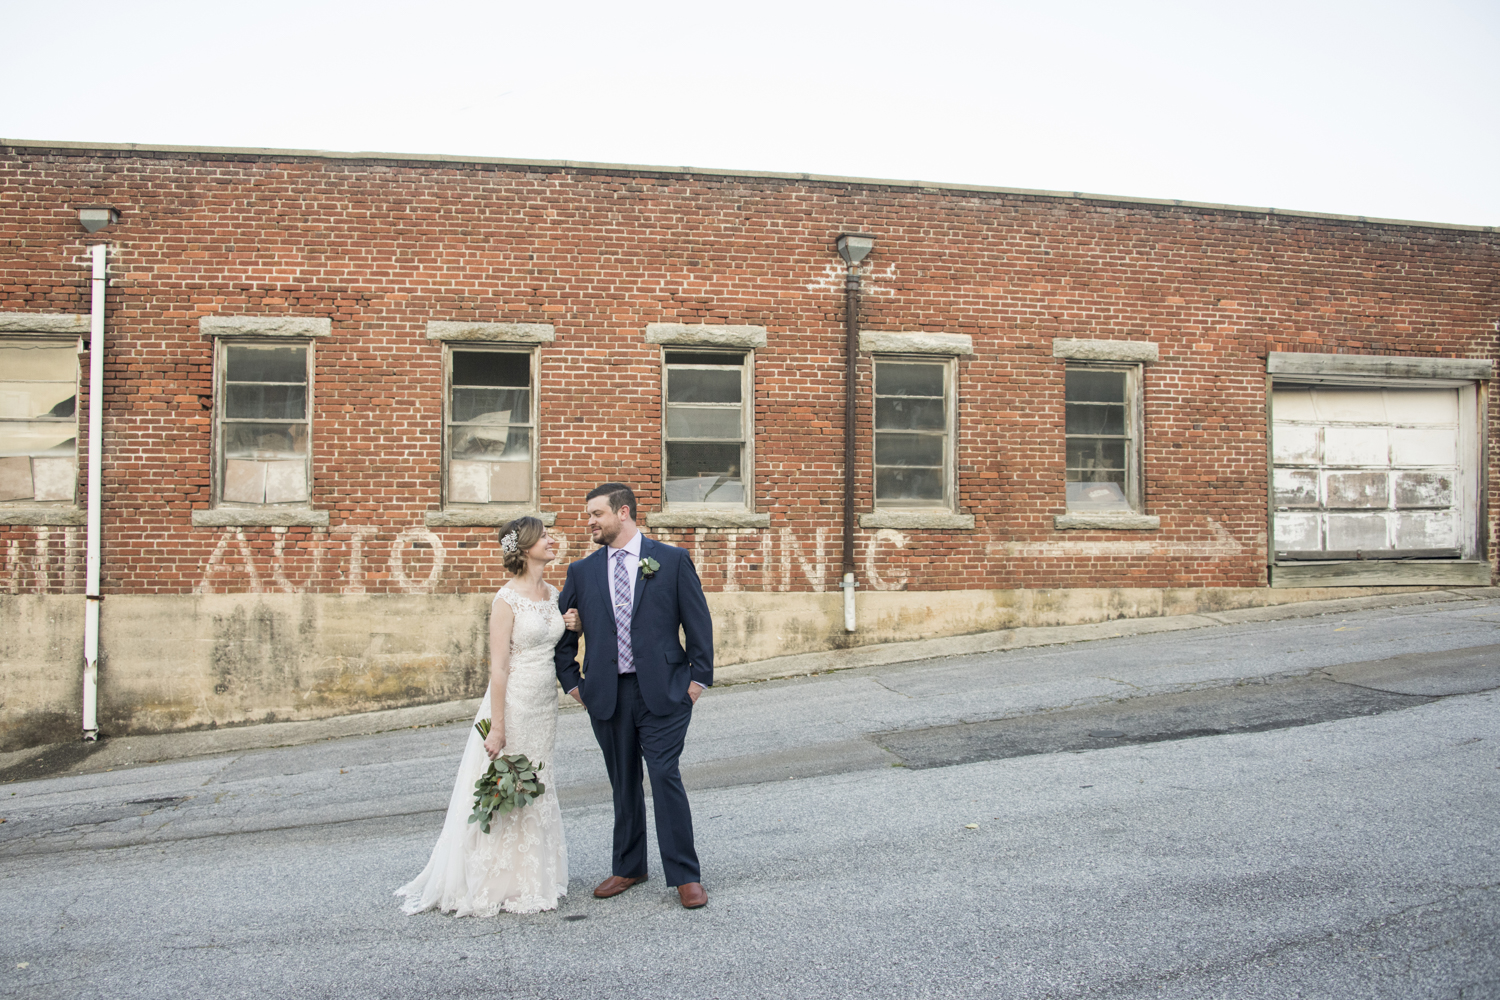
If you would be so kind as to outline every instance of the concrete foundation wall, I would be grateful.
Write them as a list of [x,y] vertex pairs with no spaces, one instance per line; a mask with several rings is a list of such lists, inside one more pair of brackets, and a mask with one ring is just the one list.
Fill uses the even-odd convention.
[[[487,684],[487,595],[232,595],[112,596],[104,603],[99,718],[105,736],[317,718],[480,696]],[[717,662],[725,666],[854,646],[993,631],[1024,626],[1050,626],[1185,614],[1389,592],[1411,588],[1272,590],[1267,588],[1099,589],[862,592],[858,598],[859,632],[843,631],[842,594],[711,593],[707,596],[715,619]],[[76,595],[0,596],[0,751],[77,739],[80,725],[83,598]]]

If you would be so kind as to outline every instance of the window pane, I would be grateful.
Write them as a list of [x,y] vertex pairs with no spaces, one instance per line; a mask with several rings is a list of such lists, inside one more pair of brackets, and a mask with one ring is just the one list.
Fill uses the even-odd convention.
[[1090,434],[1121,435],[1125,434],[1125,409],[1124,405],[1077,403],[1067,403],[1066,408],[1066,433],[1071,434]]
[[477,388],[453,387],[452,393],[451,419],[455,422],[477,422],[491,424],[530,423],[530,390],[523,388]]
[[941,503],[943,498],[941,469],[885,467],[876,466],[876,501],[896,501]]
[[526,353],[463,351],[454,350],[452,354],[452,367],[451,384],[455,386],[496,386],[528,388],[530,384],[530,355]]
[[76,429],[74,423],[51,421],[36,422],[2,421],[0,425],[0,456],[35,455],[73,455],[76,451]]
[[1089,511],[1127,511],[1131,509],[1124,490],[1123,472],[1110,474],[1119,477],[1106,480],[1096,479],[1089,482],[1081,482],[1075,481],[1067,483],[1067,505],[1070,510]]
[[1074,481],[1102,481],[1115,478],[1095,476],[1099,470],[1119,470],[1123,476],[1126,441],[1120,440],[1074,438],[1067,441],[1067,461],[1068,479]]
[[12,418],[25,419],[44,417],[72,418],[74,414],[76,403],[76,386],[71,382],[23,382],[6,380],[0,382],[0,418]]
[[668,403],[741,403],[741,370],[717,370],[668,368]]
[[665,355],[665,362],[670,365],[676,364],[697,365],[729,365],[742,366],[744,362],[744,355],[706,352],[667,351]]
[[913,364],[884,362],[876,364],[876,395],[889,395],[942,397],[944,386],[944,366],[940,364]]
[[307,348],[302,346],[256,345],[231,345],[226,348],[226,382],[274,382],[305,383],[307,378],[306,367]]
[[876,397],[876,430],[945,430],[945,413],[944,400],[939,398]]
[[1125,403],[1126,372],[1121,371],[1101,371],[1069,369],[1066,374],[1066,402],[1100,402]]
[[667,434],[671,438],[737,439],[741,437],[741,420],[742,412],[739,407],[713,407],[667,406]]
[[664,489],[666,502],[689,503],[721,503],[742,505],[745,499],[741,471],[741,445],[734,444],[702,442],[694,443],[674,443],[666,445],[667,456]]
[[944,435],[928,435],[881,433],[876,435],[876,452],[875,461],[877,465],[922,466],[942,468]]
[[230,418],[273,419],[301,419],[305,417],[305,385],[230,384],[226,388],[226,416]]
[[267,460],[276,459],[290,459],[305,456],[307,452],[307,429],[304,423],[231,423],[223,425],[225,455],[230,458]]
[[530,428],[507,426],[502,424],[492,425],[477,424],[450,427],[450,459],[530,461]]
[[78,356],[74,345],[19,345],[10,343],[0,346],[0,370],[7,380],[26,381],[60,381],[73,384],[77,377]]

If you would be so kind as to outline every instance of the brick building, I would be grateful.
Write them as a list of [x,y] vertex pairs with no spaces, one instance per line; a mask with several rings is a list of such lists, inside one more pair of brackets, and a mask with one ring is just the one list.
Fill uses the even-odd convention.
[[[668,168],[249,150],[0,142],[0,750],[77,733],[84,659],[91,246],[105,244],[98,726],[115,733],[306,717],[478,695],[486,682],[485,609],[502,576],[494,527],[521,512],[539,513],[563,541],[564,562],[588,550],[581,497],[604,479],[634,483],[650,533],[691,550],[714,605],[722,664],[895,639],[1309,599],[1339,588],[1489,585],[1491,574],[1490,378],[1500,309],[1496,230],[1048,192]],[[867,233],[855,342],[852,526],[855,630],[844,628],[847,268],[835,238]]]

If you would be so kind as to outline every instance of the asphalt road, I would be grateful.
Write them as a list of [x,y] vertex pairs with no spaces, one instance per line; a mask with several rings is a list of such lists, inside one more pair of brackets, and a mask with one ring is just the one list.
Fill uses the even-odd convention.
[[437,834],[466,726],[449,726],[0,785],[0,993],[29,997],[971,997],[1500,998],[1500,714],[1498,710],[1500,601],[1469,601],[1116,639],[852,671],[711,691],[700,704],[685,755],[710,906],[684,912],[658,877],[610,901],[588,895],[608,871],[609,813],[598,754],[581,712],[564,713],[552,775],[563,797],[572,871],[569,895],[557,913],[483,920],[401,915],[392,890],[420,869]]

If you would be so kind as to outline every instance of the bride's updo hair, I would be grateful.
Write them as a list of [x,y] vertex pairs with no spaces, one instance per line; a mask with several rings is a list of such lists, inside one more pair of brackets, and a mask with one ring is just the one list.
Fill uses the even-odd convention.
[[545,527],[540,519],[532,516],[522,516],[511,521],[499,529],[498,535],[502,553],[503,565],[514,576],[518,576],[524,572],[526,567],[526,552],[545,536]]

